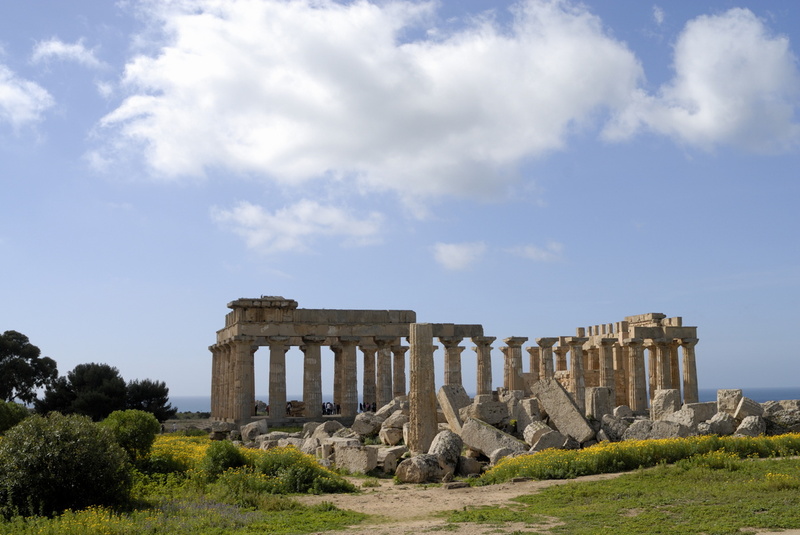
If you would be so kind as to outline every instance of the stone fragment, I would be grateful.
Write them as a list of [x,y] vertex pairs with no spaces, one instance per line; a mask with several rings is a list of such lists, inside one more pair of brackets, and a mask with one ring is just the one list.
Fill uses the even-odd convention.
[[612,389],[607,387],[587,387],[585,391],[585,398],[586,414],[587,418],[592,418],[599,421],[605,414],[612,414],[614,402]]
[[402,430],[403,426],[408,422],[408,415],[402,411],[398,410],[391,414],[381,425],[382,428],[397,428]]
[[567,441],[567,437],[557,431],[551,429],[539,435],[529,451],[534,452],[538,452],[547,449],[563,449]]
[[380,448],[377,451],[378,466],[387,474],[393,474],[396,470],[399,461],[402,456],[408,449],[403,446],[398,447]]
[[366,473],[377,467],[377,449],[364,446],[336,446],[334,450],[335,459],[335,463],[338,468],[347,470],[352,473]]
[[463,441],[460,436],[449,430],[445,430],[438,433],[434,438],[428,452],[429,454],[441,456],[443,462],[455,472],[463,446]]
[[623,436],[625,432],[631,424],[626,420],[621,417],[606,414],[601,421],[601,430],[605,433],[606,437],[609,441],[616,442],[622,440]]
[[542,420],[537,399],[535,398],[527,398],[519,401],[517,412],[512,418],[517,420],[517,431],[522,432],[530,424],[535,421],[540,421]]
[[513,451],[524,451],[529,448],[524,442],[491,426],[484,422],[469,417],[464,423],[462,430],[461,437],[466,445],[470,448],[477,450],[488,456],[491,452],[501,448],[507,447]]
[[632,409],[626,405],[621,405],[614,408],[613,415],[614,417],[619,419],[626,418],[633,418],[634,414]]
[[734,415],[742,396],[742,389],[721,389],[717,391],[717,412],[723,412]]
[[384,419],[371,412],[362,412],[357,415],[351,427],[352,431],[360,436],[365,437],[371,437],[377,435],[380,430]]
[[456,475],[463,477],[467,477],[473,474],[480,474],[483,466],[476,458],[464,456],[460,456],[456,470]]
[[282,448],[292,446],[298,449],[302,448],[305,442],[305,439],[293,437],[289,437],[287,438],[279,439],[276,447]]
[[763,416],[767,425],[767,433],[771,435],[782,434],[792,432],[800,432],[800,400],[783,400],[779,401],[769,401],[763,404],[764,412]]
[[647,439],[657,439],[684,438],[690,436],[691,432],[687,427],[674,422],[664,421],[655,421],[653,424]]
[[496,465],[502,458],[513,455],[515,452],[511,449],[506,447],[502,447],[495,450],[490,453],[488,457],[491,465]]
[[330,420],[321,424],[315,428],[311,435],[311,437],[320,439],[329,437],[339,430],[345,427],[339,422],[335,420]]
[[623,434],[622,440],[626,441],[631,440],[647,440],[653,425],[652,420],[635,420],[626,430]]
[[664,389],[656,391],[651,404],[651,420],[656,421],[663,420],[666,416],[679,410],[681,406],[680,391],[676,389]]
[[565,435],[571,436],[581,443],[591,439],[595,433],[578,407],[560,383],[556,379],[539,380],[531,389],[539,402],[540,407],[547,413],[551,421],[558,431]]
[[447,472],[440,464],[438,456],[427,454],[420,454],[404,460],[398,465],[395,474],[398,481],[406,483],[414,483],[439,482]]
[[736,428],[735,418],[730,413],[724,412],[717,412],[708,422],[708,430],[709,434],[714,434],[724,436],[733,434]]
[[687,408],[693,410],[698,423],[706,421],[710,419],[718,412],[717,407],[717,402],[700,402],[696,403],[690,403],[684,404],[682,408]]
[[697,426],[701,420],[697,416],[694,409],[684,406],[680,410],[663,416],[663,421],[668,421],[677,423],[686,427],[692,432],[697,432]]
[[382,444],[393,446],[398,444],[402,441],[403,437],[403,432],[402,428],[386,427],[382,427],[379,432],[378,436]]
[[492,425],[503,425],[509,422],[508,407],[506,403],[498,401],[485,401],[479,402],[476,395],[475,401],[471,404],[461,408],[459,412],[462,422],[469,418],[480,420]]
[[526,443],[532,446],[538,441],[542,434],[552,431],[553,429],[543,422],[539,421],[537,422],[533,422],[526,427],[523,431],[523,436]]
[[311,455],[315,455],[317,449],[321,444],[320,439],[316,438],[309,437],[309,438],[304,439],[303,444],[300,448],[301,452]]
[[761,416],[747,416],[742,421],[735,431],[734,436],[739,436],[756,437],[765,434],[766,430],[766,424],[764,420]]
[[390,415],[398,411],[402,411],[408,416],[409,404],[407,396],[398,396],[382,407],[375,413],[378,417],[386,418]]
[[749,416],[763,416],[764,411],[761,404],[747,397],[743,396],[738,405],[734,414],[734,419],[739,420],[740,421]]
[[310,438],[314,431],[318,426],[322,425],[322,422],[306,422],[303,426],[302,434],[303,438]]
[[241,438],[245,442],[253,442],[257,436],[267,434],[268,432],[268,422],[264,419],[259,419],[240,427]]

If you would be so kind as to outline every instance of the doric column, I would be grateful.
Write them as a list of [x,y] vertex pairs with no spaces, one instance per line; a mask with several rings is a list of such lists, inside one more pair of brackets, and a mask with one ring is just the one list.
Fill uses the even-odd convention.
[[379,408],[389,403],[393,399],[392,380],[392,353],[391,348],[392,344],[396,343],[397,338],[391,337],[379,337],[375,336],[375,341],[378,347],[377,352],[377,376],[376,393],[377,407]]
[[405,354],[409,348],[408,346],[399,345],[395,345],[391,347],[393,355],[393,397],[407,396],[406,383],[406,375]]
[[559,345],[553,348],[553,350],[556,356],[555,371],[565,371],[568,369],[567,362],[567,355],[569,351],[569,346],[564,342],[559,341]]
[[439,337],[439,340],[443,345],[445,349],[445,356],[444,385],[456,385],[463,386],[462,380],[461,359],[461,354],[465,347],[459,345],[463,339],[462,337]]
[[661,338],[657,340],[657,357],[656,365],[657,367],[656,384],[657,389],[672,389],[672,380],[669,344],[666,339]]
[[233,343],[235,368],[234,374],[234,408],[233,419],[237,422],[246,422],[252,415],[252,409],[255,397],[254,390],[254,369],[252,341],[248,340],[235,340]]
[[580,409],[581,413],[585,413],[585,381],[583,363],[583,345],[588,341],[588,337],[567,337],[566,341],[570,348],[570,362],[571,390],[574,400]]
[[653,339],[644,339],[643,346],[648,351],[648,363],[647,367],[648,371],[648,386],[649,398],[652,403],[657,388],[657,354],[658,348],[656,341]]
[[540,365],[539,374],[542,379],[548,380],[554,378],[553,351],[553,347],[556,342],[558,342],[558,338],[554,337],[548,338],[537,338],[535,341],[540,348]]
[[539,347],[535,346],[528,346],[526,349],[529,354],[529,385],[531,386],[540,380],[540,369],[542,365],[541,360],[541,351]]
[[322,416],[322,396],[321,373],[321,345],[325,340],[325,336],[303,336],[304,345],[300,347],[304,354],[304,378],[303,389],[304,413],[306,417],[315,418]]
[[[628,379],[627,348],[622,345],[618,339],[614,339],[618,342],[614,344],[612,349],[613,357],[614,383],[616,390],[615,406],[624,405],[628,405]],[[617,381],[618,376],[622,378],[622,381]]]
[[596,346],[593,346],[584,352],[585,356],[585,361],[587,366],[586,369],[589,370],[599,371],[600,367],[600,348]]
[[695,403],[699,401],[697,371],[696,372],[695,346],[698,342],[698,338],[685,338],[680,340],[683,348],[683,376],[684,398],[684,403]]
[[284,336],[268,336],[267,340],[269,347],[270,357],[269,386],[269,418],[273,420],[281,419],[287,416],[286,408],[287,404],[286,391],[286,376],[285,355],[288,348],[288,337]]
[[477,356],[477,395],[492,394],[492,376],[491,353],[491,345],[496,339],[496,337],[479,336],[470,338],[477,345],[473,348]]
[[423,324],[413,323],[409,325],[411,353],[410,362],[409,418],[408,447],[412,453],[426,453],[437,432],[438,427],[437,418],[437,404],[435,390],[433,352],[433,332],[431,324]]
[[376,402],[376,379],[375,356],[377,349],[377,345],[367,344],[358,346],[363,355],[363,387],[362,398],[366,411],[366,408]]
[[628,402],[629,407],[635,412],[641,412],[646,411],[647,407],[646,374],[644,359],[644,353],[643,340],[639,338],[629,338],[624,340],[624,344],[628,347],[629,360],[627,377],[629,386],[628,391],[629,395]]
[[[614,338],[600,338],[599,341],[600,346],[599,350],[600,354],[599,369],[599,386],[614,389],[615,386],[614,381],[613,354],[613,346],[618,340]],[[613,400],[614,396],[612,395],[611,399]]]
[[212,365],[211,388],[211,415],[212,419],[219,419],[219,388],[221,381],[221,352],[217,346],[213,345],[208,347],[212,354]]
[[358,405],[357,374],[357,367],[356,362],[357,358],[356,349],[356,345],[361,337],[353,336],[339,336],[339,342],[341,346],[343,371],[341,388],[342,388],[341,412],[342,416],[356,416]]
[[529,339],[526,337],[510,337],[503,340],[508,345],[508,356],[507,361],[509,368],[508,377],[510,381],[506,388],[510,391],[525,391],[526,387],[523,373],[521,345]]
[[233,421],[235,414],[234,408],[235,406],[235,396],[234,381],[236,365],[235,360],[233,343],[229,342],[224,345],[225,356],[224,369],[224,381],[225,389],[222,397],[224,405],[223,412],[225,421]]
[[339,343],[335,343],[330,346],[330,348],[334,355],[333,391],[333,402],[334,406],[338,405],[341,406],[342,400],[342,382],[344,369],[342,355],[342,347]]
[[671,388],[681,391],[681,379],[678,349],[681,343],[680,339],[667,340],[667,348],[669,357],[670,375],[670,380]]

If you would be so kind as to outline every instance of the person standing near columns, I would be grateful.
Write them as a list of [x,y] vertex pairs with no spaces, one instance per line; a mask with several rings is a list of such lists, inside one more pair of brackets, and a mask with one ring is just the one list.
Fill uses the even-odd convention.
[[465,348],[459,345],[462,341],[462,337],[439,337],[439,340],[443,345],[445,349],[445,360],[444,385],[454,385],[463,386],[462,380],[461,357],[462,352]]
[[317,418],[322,416],[322,396],[321,373],[321,344],[327,339],[323,336],[303,336],[304,345],[300,347],[304,354],[304,378],[303,389],[304,413],[306,417],[313,418]]
[[286,383],[286,376],[285,355],[288,348],[287,343],[289,338],[285,336],[268,336],[267,340],[269,347],[270,357],[269,388],[269,419],[274,420],[279,420],[285,418],[287,414]]
[[696,338],[684,338],[680,340],[683,348],[683,375],[684,397],[684,403],[695,403],[699,401],[698,384],[695,355],[695,345],[700,341]]
[[492,376],[491,353],[491,345],[496,339],[496,337],[479,336],[470,338],[477,345],[473,348],[477,356],[477,395],[492,394]]
[[437,406],[434,377],[433,344],[433,332],[431,324],[423,324],[413,323],[409,325],[411,353],[410,368],[409,417],[408,448],[413,453],[427,453],[430,446],[438,430],[437,416]]
[[584,365],[583,345],[588,341],[588,337],[567,337],[566,341],[570,348],[570,356],[571,392],[575,402],[582,414],[585,413],[585,381],[583,363]]

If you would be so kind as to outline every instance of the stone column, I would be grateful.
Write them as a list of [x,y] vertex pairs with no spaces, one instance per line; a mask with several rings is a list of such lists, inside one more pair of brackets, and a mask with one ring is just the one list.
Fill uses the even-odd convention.
[[585,414],[585,381],[583,363],[583,345],[588,341],[588,337],[567,337],[566,341],[570,349],[570,357],[571,393],[582,414]]
[[585,361],[587,365],[586,369],[589,370],[599,371],[600,367],[600,348],[596,346],[592,346],[584,353],[586,357]]
[[[600,345],[599,351],[600,355],[599,364],[599,386],[614,389],[615,386],[614,381],[613,354],[613,346],[618,341],[614,338],[602,338],[598,340]],[[615,399],[613,395],[611,399]]]
[[333,402],[334,406],[338,405],[341,406],[342,402],[342,384],[344,368],[342,356],[342,345],[335,343],[330,346],[330,348],[334,355],[333,391]]
[[[620,343],[618,339],[614,339],[618,342],[614,344],[612,349],[613,355],[614,383],[616,390],[615,406],[624,405],[628,405],[628,380],[627,349]],[[622,381],[617,381],[617,378],[622,378]]]
[[405,354],[409,347],[400,345],[396,345],[391,348],[393,355],[393,397],[407,396],[406,384],[405,359]]
[[234,376],[234,404],[233,419],[238,423],[243,423],[248,421],[252,415],[252,411],[255,395],[253,389],[254,365],[253,358],[252,341],[246,340],[236,340],[233,342],[235,367]]
[[680,370],[678,349],[681,343],[679,339],[673,339],[667,341],[667,346],[669,358],[671,388],[681,391],[681,377]]
[[508,357],[507,361],[509,365],[509,380],[508,391],[526,391],[523,373],[521,345],[529,339],[526,337],[510,337],[503,340],[508,345]]
[[219,388],[221,381],[221,352],[216,345],[213,345],[208,347],[212,354],[212,364],[211,387],[211,415],[212,419],[219,419]]
[[538,338],[535,340],[540,349],[540,366],[539,374],[542,379],[548,380],[554,378],[553,353],[553,347],[556,342],[558,342],[558,338],[553,337],[549,338]]
[[644,359],[644,353],[643,340],[639,338],[629,338],[624,340],[624,344],[628,347],[629,355],[628,375],[627,377],[629,385],[628,390],[629,394],[628,405],[635,412],[645,412],[647,408],[646,373]]
[[540,368],[542,367],[540,347],[535,346],[528,346],[526,349],[529,354],[529,387],[539,381],[540,377]]
[[423,324],[413,323],[409,325],[411,353],[410,368],[409,417],[408,448],[412,453],[426,453],[438,430],[437,411],[434,376],[433,345],[433,332],[431,324]]
[[317,418],[322,416],[322,396],[321,373],[321,344],[327,339],[323,336],[303,336],[304,345],[300,347],[304,354],[304,381],[303,386],[304,416],[310,418]]
[[695,355],[695,346],[699,340],[696,338],[685,338],[680,340],[683,348],[683,376],[684,398],[684,403],[695,403],[699,401],[698,384]]
[[267,341],[269,346],[270,356],[269,387],[269,419],[274,420],[282,419],[287,416],[286,408],[287,404],[286,391],[286,376],[285,355],[288,348],[288,337],[284,336],[268,336]]
[[357,358],[356,349],[356,345],[361,337],[353,336],[340,336],[339,340],[342,350],[342,361],[343,367],[342,380],[342,391],[341,412],[342,416],[356,416],[358,405],[357,368],[356,362]]
[[224,362],[224,389],[222,398],[223,406],[223,416],[226,421],[232,421],[234,418],[234,398],[235,394],[234,389],[235,362],[233,345],[232,341],[224,344],[225,359]]
[[375,356],[377,349],[377,345],[367,344],[363,344],[358,347],[363,355],[363,387],[362,398],[366,411],[366,408],[376,402],[376,379]]
[[376,392],[377,408],[382,407],[390,402],[393,398],[392,379],[392,354],[391,347],[393,343],[396,343],[397,339],[390,337],[375,337],[375,341],[378,347],[377,352],[377,379]]
[[491,345],[497,338],[493,337],[480,336],[471,338],[472,342],[477,345],[473,348],[477,355],[477,395],[492,394],[492,377],[491,354]]
[[657,373],[657,342],[653,339],[644,339],[643,346],[648,351],[648,386],[649,398],[652,403],[653,398],[654,398],[657,387],[657,379],[656,381]]
[[565,342],[559,341],[559,345],[553,349],[556,356],[555,371],[567,371],[568,367],[567,364],[567,355],[569,351],[569,346]]
[[657,365],[656,385],[657,389],[672,389],[672,378],[670,362],[669,345],[666,339],[661,338],[657,340],[657,354],[656,367]]
[[454,385],[463,386],[462,380],[461,357],[461,353],[465,348],[459,345],[463,338],[459,337],[439,337],[439,340],[443,345],[445,349],[445,358],[444,385]]

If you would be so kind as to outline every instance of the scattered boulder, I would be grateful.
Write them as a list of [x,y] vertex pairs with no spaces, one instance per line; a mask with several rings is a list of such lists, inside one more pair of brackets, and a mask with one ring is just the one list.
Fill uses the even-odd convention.
[[509,448],[503,447],[504,448],[499,448],[491,452],[489,455],[490,464],[495,465],[504,457],[512,456],[516,452]]
[[456,475],[463,477],[467,477],[474,474],[480,474],[484,465],[474,457],[460,456],[456,469]]
[[529,425],[533,422],[542,420],[542,418],[538,402],[536,398],[527,398],[519,401],[516,413],[509,416],[517,421],[517,428],[518,432],[522,432]]
[[646,440],[648,437],[653,425],[651,420],[643,419],[634,421],[625,431],[623,434],[622,440]]
[[264,419],[259,419],[245,425],[240,428],[241,437],[244,442],[251,442],[255,441],[256,437],[268,433],[268,422]]
[[377,449],[377,453],[378,467],[382,469],[387,474],[391,474],[395,473],[399,461],[403,454],[404,454],[409,450],[404,446],[396,446],[398,447],[380,448]]
[[764,412],[763,416],[766,421],[767,427],[767,433],[771,435],[782,434],[790,432],[800,432],[800,400],[783,400],[781,401],[768,401],[762,405]]
[[594,437],[595,432],[591,427],[575,403],[560,383],[554,379],[541,380],[532,386],[533,393],[539,401],[539,405],[548,415],[551,421],[558,431],[565,435],[571,436],[581,443],[585,442]]
[[553,430],[548,425],[540,421],[533,422],[526,427],[523,432],[523,436],[525,441],[528,445],[533,446],[539,439],[542,435]]
[[438,433],[434,438],[428,451],[432,455],[439,455],[444,463],[455,472],[463,446],[463,441],[461,437],[449,430],[445,430]]
[[733,416],[735,413],[742,396],[742,389],[719,389],[717,392],[717,412],[722,412],[727,413]]
[[350,429],[361,437],[369,437],[376,436],[380,430],[385,418],[378,416],[372,412],[362,412],[357,415]]
[[507,424],[509,420],[508,407],[506,403],[498,401],[480,401],[477,395],[473,403],[464,407],[459,410],[460,417],[463,422],[470,418],[480,420],[490,425],[495,425],[499,426]]
[[676,389],[662,389],[656,391],[651,402],[651,420],[656,421],[663,420],[668,415],[678,411],[681,407],[680,391]]
[[408,417],[409,405],[408,396],[399,396],[394,398],[388,403],[379,409],[375,414],[381,418],[386,418],[392,414],[399,410],[404,412]]
[[698,423],[710,420],[718,411],[716,402],[700,402],[694,403],[684,404],[682,408],[692,409],[694,411],[696,419]]
[[761,404],[747,397],[743,396],[740,400],[738,405],[734,414],[734,419],[741,421],[750,416],[763,416],[764,410]]
[[425,454],[420,454],[404,460],[398,465],[395,474],[398,481],[406,483],[414,483],[439,482],[448,471],[440,465],[439,457],[435,455]]
[[488,456],[492,452],[501,448],[508,448],[512,451],[524,451],[529,448],[524,442],[510,435],[499,430],[485,422],[471,418],[466,419],[462,428],[461,437],[465,445],[472,449],[477,450]]
[[677,411],[663,416],[663,421],[675,422],[686,427],[693,432],[697,432],[697,427],[700,421],[694,410],[685,406]]
[[303,426],[302,434],[303,438],[310,438],[315,430],[318,426],[322,425],[322,422],[306,422]]
[[708,426],[708,434],[714,434],[722,436],[733,434],[736,428],[736,423],[734,418],[730,413],[724,412],[718,412],[707,422]]
[[353,473],[366,473],[376,468],[378,463],[377,449],[361,445],[357,446],[341,446],[337,445],[334,449],[335,461],[336,466],[341,469],[345,469]]
[[382,444],[393,446],[399,444],[403,439],[403,428],[386,427],[382,427],[379,432],[378,436]]
[[765,434],[766,430],[766,424],[764,420],[761,416],[747,416],[742,421],[735,431],[734,436],[739,436],[756,437]]
[[345,427],[339,422],[335,420],[329,420],[317,426],[316,426],[310,436],[312,438],[319,438],[317,439],[327,438],[334,435],[338,431]]
[[625,405],[621,405],[614,408],[613,413],[613,417],[620,419],[630,419],[634,418],[634,412],[629,406]]
[[604,415],[613,413],[613,406],[614,402],[612,389],[608,387],[587,387],[585,391],[585,398],[586,416],[598,420],[600,420]]
[[304,440],[300,450],[304,453],[311,455],[315,455],[318,447],[321,445],[320,439],[316,438],[309,437]]
[[685,438],[691,435],[690,429],[685,426],[675,422],[665,421],[654,421],[647,439]]
[[603,432],[608,440],[614,442],[621,441],[625,432],[631,424],[626,420],[619,416],[606,414],[601,418],[601,432]]
[[559,432],[551,429],[539,435],[529,451],[534,452],[542,451],[546,449],[564,449],[569,439]]

